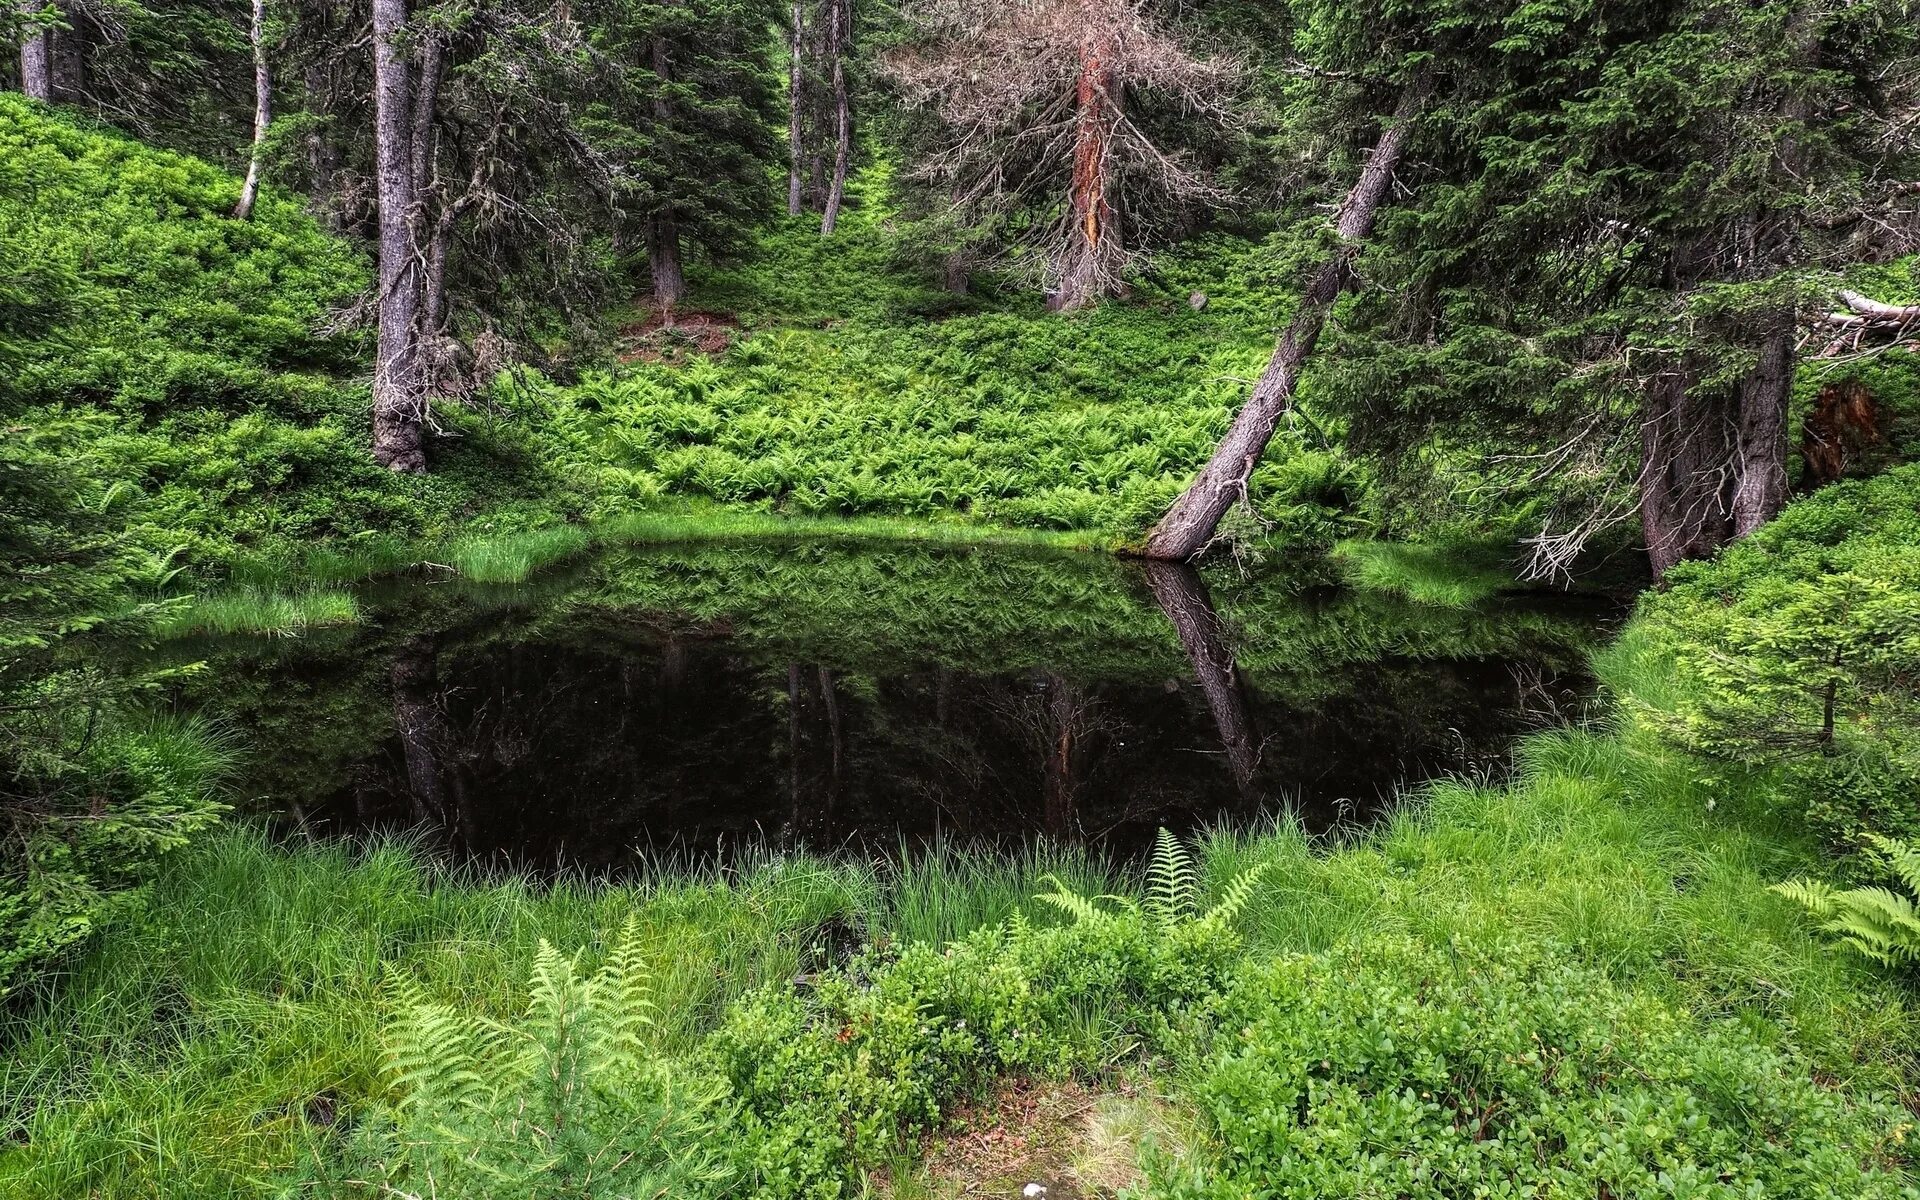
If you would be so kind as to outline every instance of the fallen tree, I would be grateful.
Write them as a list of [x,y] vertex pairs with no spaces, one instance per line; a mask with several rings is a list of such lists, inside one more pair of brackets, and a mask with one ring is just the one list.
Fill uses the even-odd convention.
[[1263,373],[1208,463],[1150,532],[1140,552],[1146,558],[1179,561],[1195,558],[1211,544],[1220,520],[1235,503],[1245,500],[1250,477],[1292,401],[1300,375],[1332,308],[1352,279],[1352,264],[1373,226],[1403,153],[1412,124],[1425,105],[1430,89],[1428,77],[1421,73],[1406,85],[1384,132],[1337,213],[1335,247],[1313,276]]

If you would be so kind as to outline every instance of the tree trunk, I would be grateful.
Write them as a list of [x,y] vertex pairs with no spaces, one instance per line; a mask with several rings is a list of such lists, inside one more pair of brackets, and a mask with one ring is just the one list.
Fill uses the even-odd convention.
[[671,324],[673,313],[685,299],[687,290],[681,263],[677,224],[670,210],[665,210],[648,219],[646,226],[646,240],[652,280],[654,302],[667,324]]
[[835,149],[833,171],[822,219],[822,236],[830,236],[834,231],[843,202],[851,150],[851,106],[845,64],[851,41],[851,0],[829,0],[829,21],[828,42],[832,65],[832,87],[835,109]]
[[1685,361],[1672,372],[1653,381],[1646,390],[1642,426],[1641,515],[1651,568],[1657,579],[1679,560],[1709,556],[1729,539],[1733,529],[1729,502],[1732,429],[1736,418],[1726,394],[1695,387],[1696,371]]
[[61,0],[57,5],[67,22],[66,26],[50,30],[47,35],[51,96],[54,101],[62,103],[78,103],[86,99],[87,57],[87,40],[84,10]]
[[804,83],[804,0],[793,0],[791,8],[791,27],[789,43],[789,144],[788,215],[799,215],[803,210],[803,171],[804,149],[803,127]]
[[[681,262],[679,234],[673,206],[669,202],[647,219],[645,233],[655,306],[661,313],[666,324],[671,324],[673,312],[685,298],[687,290]],[[654,38],[651,49],[651,64],[658,81],[653,107],[655,119],[664,128],[673,115],[665,89],[672,76],[667,42],[662,38]]]
[[1208,463],[1149,534],[1141,553],[1148,558],[1185,561],[1196,557],[1209,545],[1219,522],[1233,504],[1245,498],[1248,480],[1291,402],[1302,368],[1310,355],[1332,307],[1349,282],[1352,261],[1371,232],[1414,121],[1426,102],[1430,81],[1422,74],[1407,84],[1389,124],[1337,214],[1337,246],[1310,283],[1260,379]]
[[256,200],[264,162],[264,151],[271,118],[271,88],[264,29],[265,13],[265,0],[253,0],[250,33],[254,68],[255,110],[252,149],[249,165],[240,196],[232,215],[237,219],[246,220],[250,218]]
[[1175,628],[1216,725],[1237,790],[1248,800],[1257,799],[1256,778],[1260,755],[1260,748],[1227,632],[1211,602],[1203,578],[1184,563],[1151,562],[1146,565],[1146,578],[1155,600]]
[[1795,362],[1793,313],[1779,314],[1761,347],[1758,362],[1738,386],[1738,421],[1735,431],[1735,484],[1732,501],[1732,537],[1744,537],[1778,515],[1787,502],[1788,415]]
[[413,175],[411,82],[401,43],[407,25],[406,0],[373,0],[376,189],[379,231],[379,277],[378,344],[374,385],[374,461],[392,470],[417,473],[426,469],[423,441],[424,399],[418,360],[418,323],[423,280],[413,235],[418,207],[417,183]]
[[1074,162],[1069,201],[1068,242],[1057,285],[1049,306],[1057,311],[1072,311],[1097,301],[1110,290],[1119,253],[1110,194],[1110,146],[1115,116],[1115,95],[1107,45],[1098,43],[1083,47],[1077,83]]
[[[23,93],[30,98],[44,102],[51,102],[53,98],[50,36],[43,26],[36,32],[22,41],[20,52],[20,67]],[[38,13],[43,6],[35,0],[20,0],[18,10],[25,14]]]

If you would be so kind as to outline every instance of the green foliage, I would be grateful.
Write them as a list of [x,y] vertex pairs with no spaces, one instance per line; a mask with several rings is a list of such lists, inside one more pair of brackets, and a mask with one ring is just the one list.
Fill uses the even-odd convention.
[[651,1054],[653,1006],[638,920],[631,918],[598,971],[583,977],[577,963],[542,938],[534,954],[528,1008],[513,1022],[495,1022],[429,999],[420,985],[397,975],[393,984],[400,1010],[386,1038],[387,1071],[396,1098],[385,1112],[368,1114],[352,1136],[330,1194],[380,1196],[437,1192],[464,1197],[624,1197],[704,1194],[727,1178],[712,1136],[713,1095]]
[[1706,1022],[1654,993],[1623,986],[1599,971],[1560,962],[1549,948],[1443,949],[1384,936],[1349,950],[1287,958],[1248,972],[1208,1015],[1212,1047],[1197,1094],[1222,1152],[1203,1168],[1164,1169],[1149,1194],[1173,1197],[1392,1195],[1412,1199],[1476,1195],[1910,1197],[1912,1116],[1889,1098],[1843,1099],[1808,1077],[1807,1066],[1731,1022]]
[[1839,891],[1818,880],[1797,880],[1776,885],[1774,890],[1806,908],[1811,915],[1822,921],[1821,929],[1858,954],[1886,966],[1903,966],[1920,962],[1920,915],[1916,914],[1915,897],[1920,897],[1920,850],[1897,840],[1871,835],[1869,840],[1910,895],[1904,895],[1885,887],[1861,887]]
[[1001,924],[983,926],[944,947],[910,942],[895,955],[872,954],[827,977],[804,996],[770,988],[744,1000],[715,1034],[710,1048],[739,1101],[735,1126],[727,1132],[755,1194],[772,1197],[840,1197],[855,1168],[884,1161],[903,1137],[934,1128],[946,1106],[1008,1071],[1098,1070],[1164,1036],[1170,1018],[1213,994],[1238,958],[1241,944],[1231,924],[1248,903],[1264,866],[1240,874],[1225,886],[1216,905],[1198,914],[1192,856],[1169,835],[1163,835],[1152,873],[1158,884],[1145,905],[1128,897],[1107,897],[1109,909],[1049,878],[1038,899],[1069,914],[1069,924],[1046,927],[1018,910]]
[[1920,694],[1914,683],[1920,660],[1920,468],[1908,466],[1870,480],[1841,484],[1793,505],[1782,517],[1708,563],[1688,564],[1672,572],[1672,588],[1645,599],[1636,634],[1602,662],[1618,669],[1636,654],[1642,658],[1622,698],[1628,712],[1690,749],[1734,765],[1779,773],[1784,801],[1801,805],[1816,829],[1839,845],[1853,844],[1873,832],[1911,839],[1920,833]]
[[294,637],[311,629],[352,623],[359,618],[359,608],[352,594],[343,591],[318,589],[286,594],[244,589],[201,596],[168,614],[157,628],[162,637],[178,637],[196,634],[262,634]]
[[6,696],[10,702],[43,706],[35,716],[13,718],[3,731],[8,773],[0,778],[0,927],[0,1000],[31,983],[47,961],[86,939],[117,913],[130,912],[161,859],[207,829],[225,809],[217,797],[235,762],[235,750],[225,732],[203,721],[142,712],[122,706],[80,709],[63,690],[100,682],[86,677],[52,676]]

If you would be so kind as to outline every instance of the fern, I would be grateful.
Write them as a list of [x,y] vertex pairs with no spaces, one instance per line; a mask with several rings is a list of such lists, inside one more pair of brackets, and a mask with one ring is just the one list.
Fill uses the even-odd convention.
[[1070,915],[1077,924],[1094,926],[1110,923],[1123,916],[1147,917],[1151,931],[1164,938],[1189,928],[1208,933],[1227,933],[1249,903],[1269,864],[1262,863],[1241,872],[1226,883],[1220,900],[1204,914],[1198,913],[1199,873],[1192,850],[1163,827],[1158,833],[1147,871],[1147,898],[1144,906],[1126,897],[1111,895],[1087,897],[1069,889],[1057,876],[1049,875],[1042,880],[1052,889],[1034,897]]
[[1172,927],[1191,916],[1196,906],[1196,875],[1190,851],[1164,826],[1158,830],[1155,847],[1148,869],[1148,911],[1163,929]]
[[542,939],[530,967],[527,1004],[513,1020],[499,1023],[431,1000],[416,982],[394,973],[388,983],[398,1011],[387,1033],[386,1064],[395,1099],[387,1119],[370,1121],[356,1139],[355,1174],[384,1181],[383,1194],[432,1194],[472,1200],[540,1195],[628,1197],[688,1194],[722,1178],[712,1136],[717,1095],[688,1088],[674,1070],[648,1053],[653,1008],[638,923],[630,919],[599,970],[583,977],[578,954],[566,955]]
[[1234,924],[1251,900],[1257,885],[1269,867],[1270,863],[1259,863],[1237,875],[1228,882],[1218,903],[1198,920],[1199,925],[1210,930],[1224,931]]
[[[1821,922],[1819,928],[1852,951],[1883,966],[1896,967],[1920,963],[1920,913],[1913,898],[1886,887],[1863,887],[1840,891],[1816,880],[1793,880],[1776,885],[1771,889],[1800,905]],[[1920,849],[1893,839],[1870,835],[1903,886],[1920,897]]]

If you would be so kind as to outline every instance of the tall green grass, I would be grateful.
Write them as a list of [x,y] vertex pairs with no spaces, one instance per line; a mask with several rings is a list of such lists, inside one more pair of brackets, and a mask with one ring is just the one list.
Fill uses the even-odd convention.
[[447,563],[464,577],[483,583],[522,583],[536,572],[584,552],[592,541],[587,531],[573,525],[560,525],[525,531],[498,534],[474,533],[455,540],[446,549]]
[[162,637],[181,637],[198,634],[262,634],[276,636],[296,636],[311,629],[353,624],[360,618],[356,598],[344,591],[315,589],[281,592],[244,588],[195,598],[187,605],[168,614],[158,631]]

